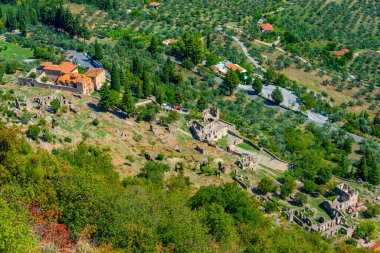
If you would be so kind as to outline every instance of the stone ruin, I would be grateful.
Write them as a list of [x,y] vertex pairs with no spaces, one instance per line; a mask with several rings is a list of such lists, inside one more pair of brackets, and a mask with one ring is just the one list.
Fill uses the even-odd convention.
[[128,137],[128,132],[122,132],[120,137],[122,138],[120,139],[126,140]]
[[54,94],[52,95],[50,95],[42,97],[38,97],[33,100],[38,104],[38,105],[40,109],[42,109],[46,107],[50,106],[51,100],[52,102],[55,98],[56,100],[56,95]]
[[254,168],[257,159],[252,155],[245,155],[236,163],[239,168],[243,169]]
[[211,143],[211,144],[217,142],[219,139],[228,134],[228,131],[233,131],[236,129],[234,125],[224,121],[220,119],[220,110],[215,107],[210,107],[202,113],[203,117],[203,123],[196,120],[189,121],[190,128],[194,134],[197,139],[204,142]]
[[195,147],[195,150],[204,155],[208,155],[208,152],[203,148],[198,145]]
[[358,191],[350,188],[347,184],[343,183],[335,187],[335,192],[338,196],[333,202],[326,200],[322,202],[322,206],[329,214],[329,215],[333,217],[338,216],[342,216],[344,212],[352,218],[358,217],[358,212],[359,214],[358,207],[359,207],[358,202]]
[[151,122],[150,125],[149,131],[153,133],[153,135],[157,135],[153,124]]
[[286,212],[287,218],[292,221],[294,221],[302,227],[310,231],[318,232],[330,238],[340,232],[344,233],[347,237],[347,238],[352,236],[356,226],[351,226],[346,223],[346,214],[350,218],[357,217],[359,212],[358,207],[358,191],[350,188],[347,184],[343,183],[335,187],[335,193],[339,195],[336,199],[332,202],[326,200],[321,203],[321,205],[332,218],[331,220],[325,221],[323,218],[321,224],[315,223],[309,218],[299,211],[295,209],[288,212]]
[[17,97],[15,100],[15,108],[22,111],[24,109],[26,109],[28,111],[32,109],[32,104],[31,106],[30,100],[24,97],[21,100],[21,102]]
[[[15,116],[19,119],[24,115],[24,111],[30,111],[32,108],[32,106],[28,98],[23,97],[21,98],[16,98],[14,101],[14,106],[11,105],[13,105],[11,101],[8,101],[7,104],[7,109],[13,112]],[[5,111],[2,117],[3,119],[7,117],[7,113],[6,115]]]
[[344,233],[347,237],[351,237],[356,227],[347,225],[346,221],[343,216],[336,217],[332,220],[324,221],[324,218],[322,223],[316,223],[314,222],[302,212],[298,210],[294,209],[287,212],[285,212],[289,220],[295,222],[302,227],[307,230],[313,232],[317,232],[327,237],[331,237],[335,235],[340,232]]
[[71,111],[75,113],[78,113],[78,111],[72,102],[68,100],[65,96],[61,96],[59,97],[56,95],[57,93],[54,94],[42,97],[38,97],[34,100],[38,105],[39,109],[43,109],[50,106],[50,103],[55,99],[57,99],[61,106],[67,106],[70,110]]
[[238,145],[244,142],[245,141],[241,138],[229,138],[228,141],[228,145],[227,150],[231,152],[234,152],[236,149],[237,145]]
[[204,123],[208,123],[212,122],[217,121],[220,119],[220,109],[216,107],[212,106],[202,112],[202,116]]

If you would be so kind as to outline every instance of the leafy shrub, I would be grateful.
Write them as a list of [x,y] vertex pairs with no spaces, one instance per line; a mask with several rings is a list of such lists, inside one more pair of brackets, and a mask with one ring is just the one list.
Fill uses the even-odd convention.
[[65,137],[64,140],[65,142],[70,143],[72,142],[72,138],[70,137]]
[[202,166],[200,169],[202,174],[209,176],[215,175],[216,174],[216,170],[213,168],[209,166]]
[[98,120],[97,118],[93,120],[92,123],[94,126],[98,126],[100,123],[99,118]]
[[162,154],[158,154],[156,160],[161,161],[163,161],[165,156]]
[[39,138],[41,131],[40,127],[37,125],[31,125],[28,127],[27,136],[33,140],[37,140]]
[[45,83],[48,82],[48,77],[45,76],[41,78],[41,81]]

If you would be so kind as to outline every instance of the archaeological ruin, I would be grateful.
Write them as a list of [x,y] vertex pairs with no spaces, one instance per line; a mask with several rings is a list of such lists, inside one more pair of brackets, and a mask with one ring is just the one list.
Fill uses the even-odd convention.
[[348,238],[352,236],[356,226],[347,225],[347,218],[354,218],[358,217],[359,209],[360,205],[358,203],[358,191],[350,188],[347,184],[343,183],[335,187],[335,192],[338,196],[333,202],[326,200],[321,203],[321,207],[327,212],[332,219],[326,221],[322,216],[320,222],[315,222],[303,212],[295,209],[285,212],[288,219],[295,222],[304,228],[310,231],[314,232],[318,232],[328,237],[334,236],[338,233],[343,233]]
[[227,122],[220,119],[220,110],[215,107],[210,107],[203,112],[203,121],[202,123],[197,120],[193,120],[189,122],[190,128],[198,140],[209,143],[214,143],[223,137],[227,135],[229,131],[233,131],[236,129],[235,125]]

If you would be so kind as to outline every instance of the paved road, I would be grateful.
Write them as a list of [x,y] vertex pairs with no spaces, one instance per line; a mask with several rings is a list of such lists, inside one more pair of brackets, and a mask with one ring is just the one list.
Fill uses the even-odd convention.
[[[297,97],[289,91],[285,89],[281,88],[284,96],[284,101],[286,106],[290,108],[299,108],[299,102]],[[311,111],[307,111],[306,116],[308,117],[308,121],[314,123],[319,126],[322,126],[329,121],[325,116],[319,114]],[[237,37],[232,36],[232,38],[240,44],[247,57],[252,61],[252,63],[259,66],[259,68],[265,70],[262,72],[266,71],[260,64],[249,55],[247,49],[241,41],[236,38]],[[257,100],[258,96],[254,94],[254,91],[250,85],[239,85],[237,89],[244,90],[247,92],[249,98]],[[273,85],[267,85],[263,87],[263,94],[265,91],[267,99],[271,100],[270,97],[269,92],[273,90],[275,86]],[[363,141],[363,138],[359,136],[354,134],[348,133],[357,143]],[[265,105],[270,106],[274,106],[278,108],[282,113],[287,110],[282,107],[271,105],[265,103]],[[219,77],[215,77],[214,80],[220,85],[224,80]],[[169,57],[173,62],[180,63],[178,60],[173,57]],[[337,130],[337,128],[333,127],[334,130]]]
[[[282,93],[284,98],[284,102],[281,104],[295,111],[300,111],[300,103],[298,97],[288,90],[280,87]],[[307,111],[306,116],[308,117],[308,121],[316,124],[320,126],[328,122],[328,119],[322,115],[319,114],[311,111]],[[271,96],[272,92],[277,87],[273,85],[265,85],[264,87],[263,85],[262,95],[268,100],[272,101]],[[256,95],[254,95],[254,91],[250,85],[240,85],[239,84],[238,89],[247,91],[248,96],[252,99],[256,99],[259,97]],[[281,107],[278,107],[281,111],[285,111],[287,110]]]
[[[283,105],[293,110],[298,111],[300,110],[300,105],[298,97],[291,92],[291,91],[284,88],[280,87],[281,92],[283,96],[284,100],[282,104]],[[270,85],[264,85],[262,90],[262,94],[266,99],[271,100],[272,100],[271,95],[276,88],[276,86],[274,85],[272,85],[268,84]]]
[[[324,124],[328,123],[328,118],[318,113],[313,112],[309,110],[306,113],[309,122],[311,122],[319,126],[323,126]],[[257,95],[255,95],[254,91],[251,86],[247,85],[240,85],[239,84],[238,89],[246,91],[249,98],[255,100],[259,98]],[[355,141],[359,143],[363,141],[365,139],[357,135],[347,132],[348,135],[352,137]],[[282,113],[287,111],[285,108],[274,105],[276,104],[271,104],[263,103],[267,106],[275,107],[279,109]],[[268,90],[273,88],[268,88],[268,86],[274,86],[272,85],[267,85],[263,87],[263,92],[266,86]],[[332,129],[336,131],[338,128],[333,126]],[[291,94],[292,95],[287,98],[295,97],[295,95]],[[284,94],[288,94],[290,91],[287,90],[287,93]],[[270,98],[267,100],[271,100]]]
[[244,53],[247,57],[256,67],[257,68],[261,70],[261,71],[265,73],[266,71],[266,69],[261,66],[259,62],[252,57],[250,55],[247,48],[246,47],[237,37],[233,36],[230,37],[237,42],[241,47]]

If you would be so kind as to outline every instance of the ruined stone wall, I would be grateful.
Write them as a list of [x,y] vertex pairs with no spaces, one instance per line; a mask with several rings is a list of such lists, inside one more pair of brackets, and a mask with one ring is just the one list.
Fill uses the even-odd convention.
[[233,136],[238,138],[243,139],[244,142],[252,146],[259,151],[261,151],[261,148],[249,140],[237,134],[236,132],[229,130],[228,133],[229,134]]
[[63,86],[52,84],[42,83],[35,80],[36,79],[28,78],[27,78],[22,77],[18,78],[18,84],[21,86],[29,86],[43,88],[48,88],[58,90],[63,90],[75,93],[82,93],[82,91],[80,89],[71,87]]

